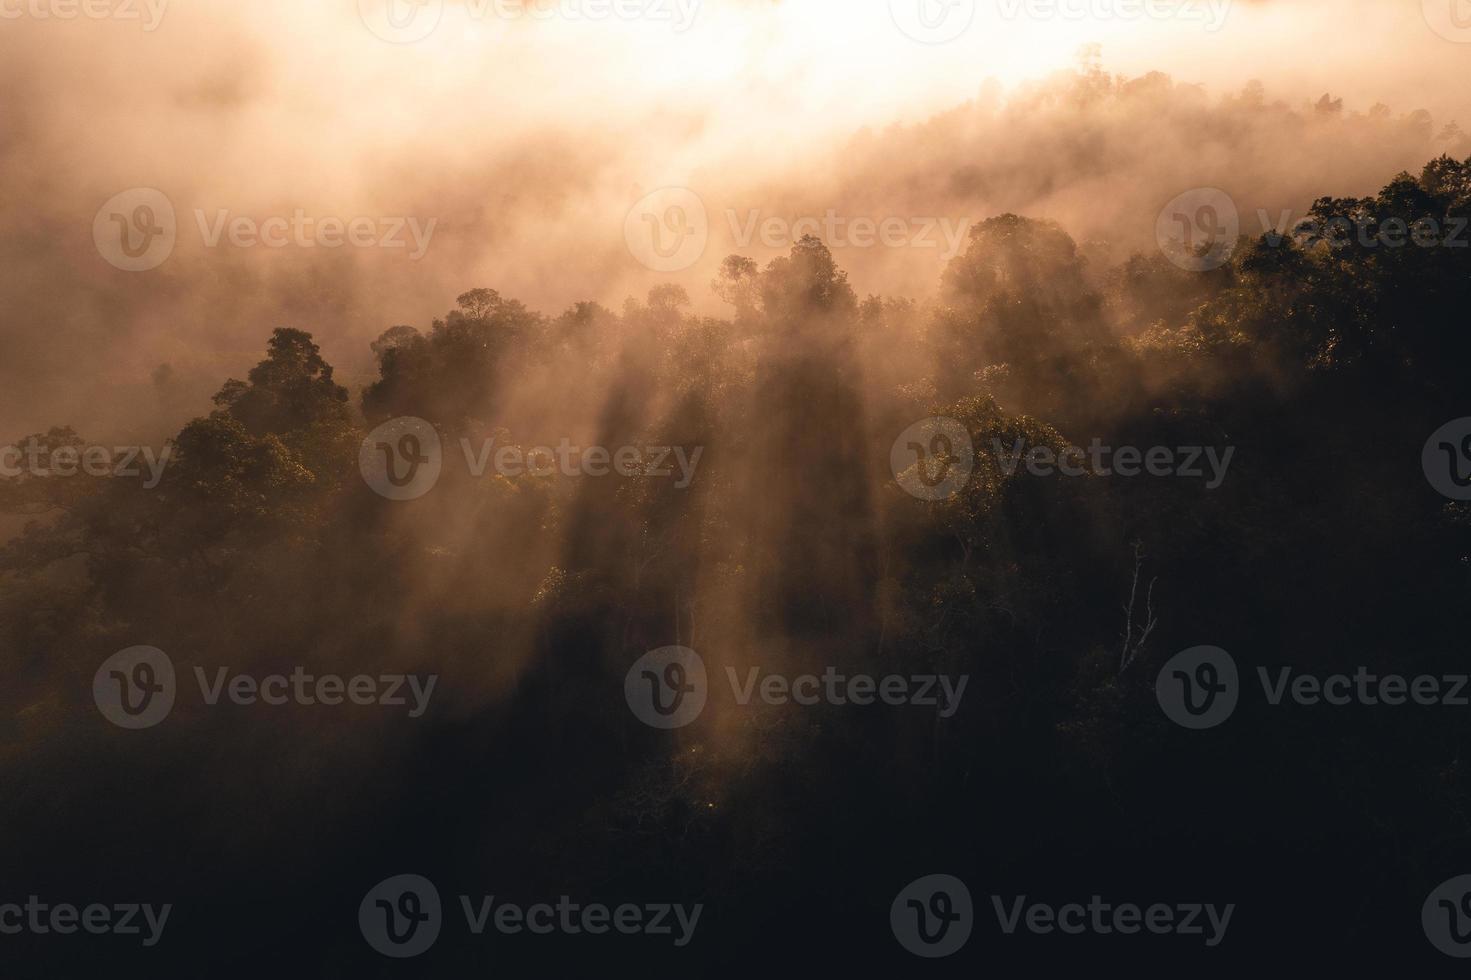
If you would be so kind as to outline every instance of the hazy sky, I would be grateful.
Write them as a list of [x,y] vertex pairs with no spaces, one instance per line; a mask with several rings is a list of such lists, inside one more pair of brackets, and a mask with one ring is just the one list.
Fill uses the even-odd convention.
[[[515,0],[361,0],[0,0],[0,341],[0,435],[8,440],[50,424],[75,424],[89,433],[170,424],[209,407],[198,398],[256,361],[273,326],[311,329],[351,379],[368,370],[367,343],[396,322],[424,327],[465,289],[488,285],[551,314],[582,298],[617,305],[671,278],[688,286],[699,307],[716,311],[703,286],[722,254],[744,249],[733,237],[756,214],[979,219],[1016,197],[974,195],[959,212],[955,186],[935,187],[922,139],[882,141],[883,131],[974,100],[992,78],[1004,100],[1024,83],[1072,65],[1080,44],[1100,42],[1105,70],[1132,77],[1158,69],[1219,99],[1254,79],[1295,108],[1329,91],[1352,113],[1386,102],[1398,116],[1423,107],[1442,125],[1457,116],[1471,129],[1471,0],[1136,0],[702,0],[541,0],[533,17]],[[710,246],[699,262],[673,272],[640,264],[625,242],[630,209],[651,190],[694,187],[709,210]],[[114,228],[104,206],[131,188],[155,188],[174,210],[174,243],[166,261],[147,271],[126,271],[100,253],[93,227]],[[1303,179],[1337,180],[1322,193],[1369,193],[1392,174],[1346,167],[1318,142],[1309,153],[1287,133],[1252,152],[1256,172],[1280,158],[1285,205],[1302,206]],[[1145,131],[1120,121],[1124,183],[1153,145],[1180,189],[1221,179],[1235,161],[1189,132]],[[840,253],[860,291],[921,292],[941,268],[942,249]],[[1119,219],[1108,203],[1087,221],[1097,187],[1021,198],[1093,236]],[[1027,171],[1025,119],[1014,116],[985,137]],[[356,244],[308,247],[325,218],[357,223]],[[149,377],[161,362],[171,363],[179,390],[161,401]],[[112,211],[129,224],[158,213],[125,196]],[[856,162],[849,140],[866,127],[881,148]]]

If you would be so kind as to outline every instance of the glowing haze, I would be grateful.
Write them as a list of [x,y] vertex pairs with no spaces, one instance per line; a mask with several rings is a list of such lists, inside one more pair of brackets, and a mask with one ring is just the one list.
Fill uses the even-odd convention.
[[[486,285],[550,314],[582,299],[614,307],[664,281],[684,284],[698,309],[720,312],[706,285],[725,253],[769,257],[754,219],[825,216],[975,221],[1008,209],[1058,219],[1080,240],[1106,240],[1118,249],[1146,248],[1159,205],[1186,188],[1240,181],[1243,209],[1306,207],[1310,193],[1369,194],[1398,168],[1422,164],[1434,146],[1383,146],[1355,131],[1251,130],[1244,141],[1165,120],[1028,98],[1032,83],[1077,64],[1080,46],[1100,44],[1103,70],[1136,79],[1154,70],[1200,86],[1204,106],[1236,95],[1253,79],[1295,112],[1330,92],[1348,118],[1385,102],[1396,118],[1427,109],[1437,132],[1456,117],[1466,120],[1471,47],[1438,34],[1418,1],[1191,2],[1171,17],[1127,16],[1105,0],[1046,3],[981,2],[963,34],[936,44],[905,34],[903,6],[875,0],[663,0],[646,17],[596,16],[572,0],[517,17],[515,3],[446,3],[423,39],[383,38],[376,0],[135,3],[140,18],[63,19],[46,0],[0,0],[0,309],[6,354],[0,372],[0,430],[7,440],[52,424],[73,424],[99,439],[118,429],[156,437],[204,410],[213,387],[256,361],[271,327],[289,325],[312,331],[349,382],[371,373],[368,343],[394,323],[425,326],[467,289]],[[102,204],[128,188],[157,188],[176,209],[177,242],[167,262],[148,272],[123,272],[97,254],[92,226]],[[709,248],[677,270],[648,269],[624,244],[628,209],[651,190],[690,187],[708,208]],[[924,297],[935,285],[948,250],[938,229],[935,248],[834,249],[858,290]],[[282,247],[232,243],[229,221],[298,217],[312,220],[372,218],[376,244],[398,223],[406,247],[304,247],[288,234]],[[1358,140],[1364,153],[1334,154],[1340,139]],[[956,179],[966,163],[987,172],[985,180]]]

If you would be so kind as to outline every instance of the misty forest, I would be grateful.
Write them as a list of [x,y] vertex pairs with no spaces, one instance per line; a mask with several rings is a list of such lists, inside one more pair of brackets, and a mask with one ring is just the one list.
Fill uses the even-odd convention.
[[[1222,142],[1269,128],[1323,149],[1358,145],[1383,165],[1363,197],[1338,197],[1326,176],[1292,226],[1261,230],[1247,209],[1227,259],[1196,272],[1160,250],[1014,207],[983,214],[922,293],[872,292],[841,250],[805,234],[776,255],[724,254],[704,284],[657,280],[630,299],[540,310],[490,275],[457,284],[431,323],[378,322],[361,371],[334,370],[321,338],[341,332],[328,320],[255,321],[249,363],[173,400],[169,459],[155,487],[130,479],[3,478],[0,505],[11,528],[0,545],[0,836],[6,894],[172,899],[178,940],[146,951],[159,976],[275,967],[290,976],[442,976],[474,966],[526,977],[621,961],[700,975],[931,967],[896,945],[886,923],[895,890],[921,875],[945,871],[971,883],[978,920],[992,916],[989,895],[1237,902],[1230,940],[1213,950],[1184,935],[1127,951],[1125,961],[1260,962],[1263,949],[1301,946],[1341,962],[1429,956],[1417,912],[1428,888],[1471,864],[1471,770],[1466,709],[1283,708],[1245,693],[1229,725],[1188,733],[1160,712],[1155,679],[1171,655],[1202,644],[1229,650],[1250,688],[1259,669],[1445,676],[1464,664],[1471,505],[1433,492],[1418,464],[1427,435],[1467,411],[1471,247],[1386,246],[1385,228],[1462,228],[1471,214],[1471,138],[1430,116],[1271,102],[1258,87],[1213,103],[1159,76],[1129,80],[1092,69],[1070,70],[1031,94],[1043,111],[1190,117]],[[448,926],[418,974],[369,956],[352,913],[372,883],[406,870],[435,880],[449,915],[458,894],[702,902],[706,909],[689,950],[649,937],[577,938],[553,947],[525,933],[484,944]],[[108,655],[141,643],[168,652],[186,689],[195,673],[436,674],[432,711],[241,707],[180,694],[167,725],[121,736],[92,703],[93,674]],[[1085,127],[1060,140],[1027,178],[921,127],[864,135],[851,165],[859,173],[909,141],[915,173],[953,200],[1025,199],[1096,158]],[[962,709],[737,704],[725,676],[822,674],[830,665],[847,674],[967,676]],[[639,723],[624,698],[625,674],[651,649],[697,650],[712,681],[700,720],[671,732]],[[416,500],[386,500],[359,471],[370,432],[405,416],[429,422],[444,447],[435,489]],[[896,436],[925,418],[956,419],[975,445],[970,479],[943,500],[907,493],[890,464]],[[1092,445],[1206,448],[1202,476],[1036,475],[1026,454]],[[1010,937],[977,925],[963,967],[1081,964],[1121,946],[1105,937]],[[485,452],[557,445],[641,447],[638,468],[596,476],[485,470]],[[106,437],[62,418],[9,440],[54,450]],[[131,977],[116,948],[48,946],[44,963],[111,963]],[[137,380],[167,392],[172,369],[161,362]],[[642,469],[665,454],[674,478]],[[8,942],[32,956],[45,936]],[[943,469],[954,446],[928,443]]]

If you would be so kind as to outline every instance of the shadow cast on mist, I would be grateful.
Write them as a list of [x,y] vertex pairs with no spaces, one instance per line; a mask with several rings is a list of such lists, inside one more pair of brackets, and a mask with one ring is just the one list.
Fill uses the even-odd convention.
[[[1325,960],[1413,959],[1424,946],[1412,914],[1431,887],[1468,861],[1462,712],[1305,714],[1247,702],[1230,725],[1187,740],[1159,711],[1153,680],[1171,653],[1208,641],[1234,652],[1244,675],[1280,662],[1327,673],[1365,663],[1415,674],[1458,670],[1471,528],[1465,504],[1437,496],[1414,461],[1427,436],[1464,408],[1471,249],[1370,247],[1307,235],[1243,239],[1221,269],[1192,275],[1155,253],[1099,269],[1060,224],[1005,213],[977,225],[929,304],[857,295],[827,245],[808,237],[771,262],[726,258],[712,290],[732,308],[725,319],[692,313],[687,292],[667,285],[616,313],[588,303],[551,318],[491,289],[472,290],[426,331],[395,326],[372,347],[378,376],[354,403],[311,334],[280,328],[262,360],[176,435],[174,458],[156,489],[121,480],[0,480],[0,508],[30,521],[0,552],[0,659],[10,680],[0,727],[0,772],[16,792],[0,811],[4,878],[22,893],[152,895],[179,908],[158,963],[225,961],[227,971],[289,962],[322,975],[388,975],[352,919],[363,894],[390,874],[420,873],[437,882],[454,920],[458,895],[704,903],[688,961],[718,976],[750,936],[809,945],[834,962],[905,963],[884,922],[904,883],[941,869],[973,883],[982,921],[995,894],[1232,901],[1242,908],[1216,963],[1243,963],[1303,934],[1330,937]],[[203,703],[191,689],[195,668],[264,674],[301,666],[315,673],[436,675],[429,711]],[[923,706],[738,703],[724,677],[754,668],[784,676],[824,672],[968,677],[964,703],[948,714]],[[1005,462],[1011,446],[1059,453],[1094,441],[1237,450],[1225,480],[1042,475]],[[468,460],[488,437],[501,446],[701,447],[693,478],[472,472]],[[1366,198],[1319,198],[1312,216],[1381,232],[1389,221],[1450,223],[1471,211],[1471,162],[1441,157]],[[86,698],[99,662],[140,642],[168,652],[181,678],[174,714],[147,732],[120,732]],[[625,672],[651,648],[692,646],[710,670],[707,713],[675,732],[642,725],[623,697]],[[365,434],[403,415],[425,420],[444,446],[441,482],[418,500],[384,500],[358,469]],[[538,936],[495,937],[494,948],[450,928],[426,964],[551,963],[684,955],[650,936],[538,946]],[[897,434],[930,416],[952,419],[973,445],[971,478],[943,500],[907,494],[890,458]],[[1044,950],[980,928],[959,965],[1029,960],[1062,965],[1098,955],[1098,938]],[[104,962],[117,948],[81,943],[56,952],[57,963]],[[275,931],[250,948],[232,936],[265,908]],[[1145,645],[1131,631],[1141,579],[1154,625]],[[1180,937],[1141,956],[1191,962],[1200,951]]]

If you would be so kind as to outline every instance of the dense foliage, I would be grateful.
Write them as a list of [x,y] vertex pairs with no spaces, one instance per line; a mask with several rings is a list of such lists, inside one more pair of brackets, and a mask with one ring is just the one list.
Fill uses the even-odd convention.
[[[1386,222],[1453,224],[1471,211],[1471,163],[1443,157],[1365,200],[1320,199],[1300,232],[1244,240],[1224,268],[1190,274],[1158,255],[1093,269],[1063,227],[1006,214],[979,224],[930,303],[857,295],[823,243],[808,237],[766,267],[732,256],[713,288],[732,308],[723,320],[693,315],[683,290],[663,286],[617,313],[590,303],[547,317],[489,289],[474,289],[427,332],[394,326],[374,346],[380,377],[352,398],[304,331],[276,329],[261,363],[179,432],[163,480],[14,478],[0,483],[0,506],[34,519],[0,550],[0,658],[9,689],[0,718],[0,837],[36,843],[0,863],[20,890],[113,881],[130,894],[159,894],[194,909],[175,927],[221,958],[293,957],[304,975],[362,975],[352,913],[364,888],[390,873],[421,870],[453,890],[706,901],[704,957],[765,943],[799,944],[790,961],[899,960],[886,928],[888,900],[909,879],[943,870],[1000,893],[1235,901],[1245,943],[1312,935],[1358,955],[1422,945],[1416,909],[1428,888],[1471,864],[1466,709],[1273,708],[1248,700],[1228,727],[1188,734],[1160,714],[1153,679],[1168,656],[1197,643],[1228,648],[1241,666],[1439,674],[1463,669],[1471,512],[1428,487],[1418,457],[1428,434],[1466,411],[1471,248],[1383,244]],[[131,644],[154,644],[189,669],[437,672],[435,708],[419,720],[382,712],[183,705],[156,731],[121,733],[98,716],[88,693],[101,660]],[[713,705],[702,722],[673,734],[642,727],[623,703],[623,673],[650,648],[693,646],[712,668],[970,675],[965,706],[950,719],[919,709]],[[470,476],[459,441],[554,445],[564,434],[585,445],[704,447],[691,486],[646,477]],[[1230,475],[1216,490],[1189,479],[1037,476],[1005,465],[996,447],[1085,445],[1236,447]],[[442,481],[420,501],[385,501],[358,474],[358,446],[372,427],[400,415],[429,420],[446,447]],[[917,500],[895,484],[888,451],[906,425],[936,414],[961,420],[976,445],[974,477],[948,501]],[[269,916],[259,949],[240,948],[231,930],[237,916]],[[1082,942],[1026,951],[1043,963],[1088,950]],[[1354,230],[1343,241],[1321,231],[1337,218]],[[38,439],[82,443],[60,428]]]

